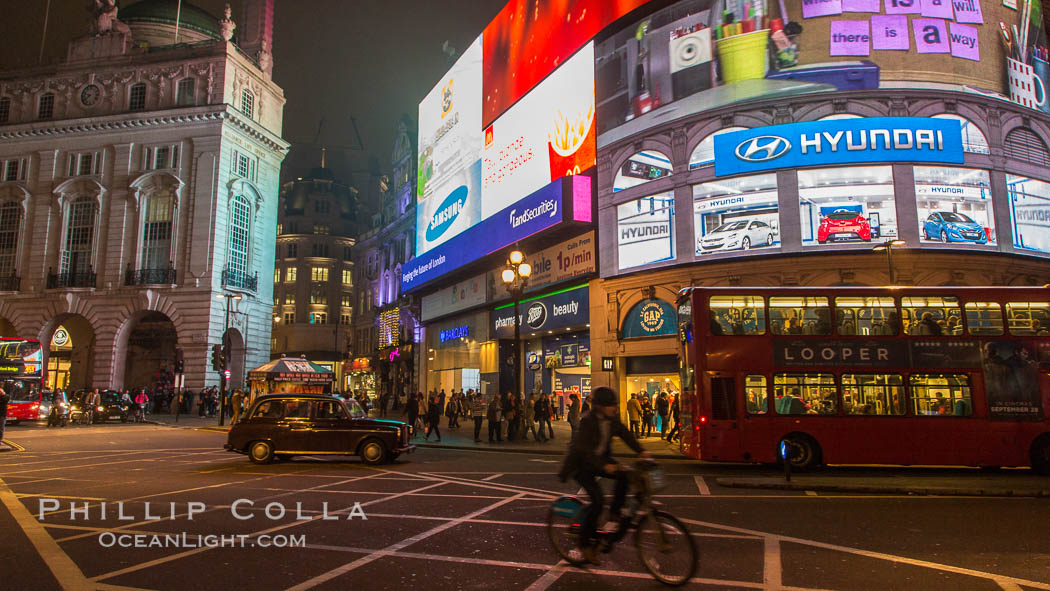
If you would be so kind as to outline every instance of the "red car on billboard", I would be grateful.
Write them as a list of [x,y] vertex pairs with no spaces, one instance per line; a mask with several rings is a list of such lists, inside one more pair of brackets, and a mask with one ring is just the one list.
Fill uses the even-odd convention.
[[828,240],[845,239],[859,239],[867,242],[872,239],[870,222],[861,212],[850,210],[840,209],[826,215],[821,220],[818,230],[817,239],[820,244],[825,244]]

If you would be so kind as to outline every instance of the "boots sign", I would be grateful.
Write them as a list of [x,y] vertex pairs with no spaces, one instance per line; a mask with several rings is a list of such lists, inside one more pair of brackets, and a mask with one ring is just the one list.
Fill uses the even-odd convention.
[[[554,293],[534,299],[520,302],[519,306],[520,322],[520,331],[522,335],[574,327],[581,327],[589,323],[589,288],[585,285],[574,289]],[[514,338],[514,323],[513,306],[507,305],[492,312],[492,320],[496,338]]]

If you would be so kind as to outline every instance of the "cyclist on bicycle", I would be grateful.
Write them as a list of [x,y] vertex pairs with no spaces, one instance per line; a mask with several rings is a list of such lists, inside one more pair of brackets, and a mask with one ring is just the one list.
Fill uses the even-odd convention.
[[596,478],[601,477],[615,480],[614,497],[610,507],[610,519],[618,522],[621,518],[620,512],[625,503],[629,484],[623,467],[612,458],[611,451],[612,438],[617,435],[632,449],[643,457],[649,457],[626,426],[620,421],[617,394],[609,387],[598,387],[590,394],[591,410],[584,415],[559,473],[559,477],[564,483],[571,475],[587,493],[591,501],[585,512],[580,532],[580,551],[584,558],[592,564],[599,564],[594,545],[598,521],[602,513],[604,496]]

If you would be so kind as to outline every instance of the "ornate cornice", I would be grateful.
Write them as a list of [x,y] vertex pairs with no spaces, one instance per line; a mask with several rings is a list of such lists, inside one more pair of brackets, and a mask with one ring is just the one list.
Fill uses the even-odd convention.
[[122,117],[118,119],[80,119],[72,121],[67,124],[41,125],[38,121],[32,124],[16,125],[0,129],[0,140],[36,138],[86,134],[142,128],[226,120],[246,134],[275,152],[283,155],[291,144],[252,122],[247,121],[226,104],[217,108],[213,107],[205,110],[175,112],[158,115],[139,115],[132,118]]

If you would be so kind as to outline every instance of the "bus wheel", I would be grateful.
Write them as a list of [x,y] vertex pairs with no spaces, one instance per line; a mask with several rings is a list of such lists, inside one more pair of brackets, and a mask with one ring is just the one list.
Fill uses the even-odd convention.
[[1050,475],[1050,434],[1044,434],[1038,438],[1033,442],[1030,453],[1031,464],[1032,470],[1041,475]]
[[[781,441],[787,442],[789,446],[794,448],[790,461],[793,469],[804,470],[815,467],[820,464],[820,459],[821,451],[818,443],[807,435],[801,434],[791,434],[784,437]],[[782,445],[778,443],[777,447],[778,453]]]

